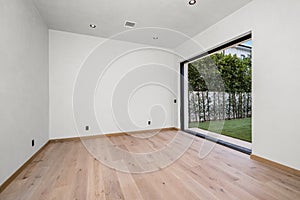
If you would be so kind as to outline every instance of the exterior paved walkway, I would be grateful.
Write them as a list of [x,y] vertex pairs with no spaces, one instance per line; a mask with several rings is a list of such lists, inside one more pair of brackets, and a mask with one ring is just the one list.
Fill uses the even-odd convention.
[[244,147],[250,149],[252,149],[252,144],[249,142],[244,141],[234,138],[219,134],[205,130],[197,128],[189,128],[189,130],[190,130],[201,133],[206,135],[209,134],[210,136],[214,136],[219,139],[236,145]]

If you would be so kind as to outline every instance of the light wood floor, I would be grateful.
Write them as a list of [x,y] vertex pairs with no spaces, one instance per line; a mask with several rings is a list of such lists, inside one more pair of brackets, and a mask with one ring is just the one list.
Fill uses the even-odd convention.
[[[141,174],[135,174],[125,173],[108,168],[92,157],[86,150],[80,141],[58,142],[49,144],[33,161],[0,195],[0,200],[13,199],[11,200],[24,199],[32,200],[39,199],[56,199],[61,200],[76,199],[80,200],[107,199],[151,200],[168,199],[181,199],[185,200],[196,199],[235,199],[239,200],[258,199],[280,199],[284,200],[291,199],[300,199],[300,177],[288,173],[252,160],[246,155],[219,145],[216,145],[212,152],[204,159],[199,159],[198,155],[199,147],[204,140],[197,137],[192,145],[181,158],[168,167],[156,172]],[[133,152],[141,152],[146,149],[156,149],[161,147],[174,137],[176,131],[164,131],[149,139],[140,139],[125,135],[109,137],[115,145]]]

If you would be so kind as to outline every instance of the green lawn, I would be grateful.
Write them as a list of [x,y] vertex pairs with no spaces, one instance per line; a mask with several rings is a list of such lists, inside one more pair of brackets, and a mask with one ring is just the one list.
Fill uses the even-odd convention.
[[194,122],[189,124],[189,128],[193,128],[197,127],[201,129],[208,130],[208,129],[210,125],[210,129],[209,131],[221,133],[223,135],[224,135],[242,140],[250,142],[252,141],[251,126],[251,118],[246,118],[242,119],[238,119],[226,120],[225,119],[223,129],[219,132],[221,122],[219,121],[202,122],[198,123],[199,122]]

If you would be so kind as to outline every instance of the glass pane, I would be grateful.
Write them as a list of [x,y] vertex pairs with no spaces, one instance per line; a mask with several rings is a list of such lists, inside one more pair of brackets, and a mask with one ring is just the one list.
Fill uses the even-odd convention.
[[[188,79],[189,85],[188,90],[188,128],[194,131],[207,134],[207,131],[221,134],[219,139],[242,146],[247,148],[251,148],[252,135],[251,130],[252,104],[252,67],[251,63],[252,47],[252,40],[237,45],[212,54],[189,63],[188,68]],[[217,76],[221,77],[220,81],[217,77]]]

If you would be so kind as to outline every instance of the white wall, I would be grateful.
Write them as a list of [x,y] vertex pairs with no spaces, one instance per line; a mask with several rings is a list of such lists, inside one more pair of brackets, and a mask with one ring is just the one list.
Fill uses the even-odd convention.
[[[296,0],[289,0],[285,1],[277,0],[254,0],[254,1],[237,11],[193,38],[197,42],[205,49],[209,49],[232,39],[247,32],[252,31],[253,37],[253,125],[253,154],[272,160],[300,170],[300,137],[298,125],[298,121],[300,114],[300,93],[300,83],[299,78],[300,70],[299,66],[300,26],[300,1]],[[194,43],[190,41],[178,47],[176,51],[188,56],[199,54],[199,50]]]
[[[49,137],[48,124],[49,117],[48,110],[49,93],[48,92],[48,31],[35,8],[29,0],[2,0],[0,4],[0,88],[0,125],[1,129],[0,134],[1,138],[0,143],[0,185],[10,176],[39,149],[43,145],[47,142]],[[31,139],[35,139],[35,147],[31,146]]]
[[[177,104],[172,103],[177,94],[177,66],[174,66],[174,55],[170,52],[160,49],[150,48],[143,49],[145,46],[138,44],[113,40],[105,40],[101,38],[58,31],[50,30],[49,46],[50,72],[50,138],[61,138],[74,137],[78,136],[76,129],[74,117],[78,126],[79,135],[85,135],[107,133],[114,133],[124,131],[130,131],[177,126]],[[85,131],[85,125],[90,125],[90,131]],[[157,107],[152,108],[159,103],[164,111]],[[104,72],[103,76],[97,85],[98,78]],[[152,124],[148,127],[147,120],[152,120]],[[150,82],[152,83],[138,89],[138,87]],[[127,54],[117,59],[115,59],[123,53]],[[136,89],[136,93],[133,93],[132,98],[129,95]],[[165,84],[164,88],[156,83]],[[115,112],[111,111],[115,107]],[[127,114],[129,112],[131,119]]]

